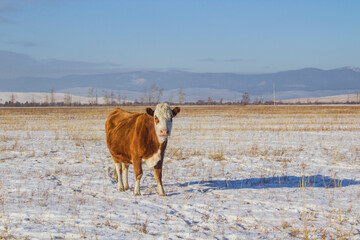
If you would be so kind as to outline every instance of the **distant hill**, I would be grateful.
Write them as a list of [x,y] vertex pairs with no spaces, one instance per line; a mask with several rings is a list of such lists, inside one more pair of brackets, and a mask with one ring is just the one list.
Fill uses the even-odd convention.
[[97,90],[99,97],[105,92],[119,92],[126,95],[127,100],[131,100],[140,99],[143,94],[145,88],[148,93],[152,85],[156,85],[158,89],[163,89],[162,100],[165,101],[171,98],[177,99],[178,89],[183,89],[186,101],[208,100],[209,96],[212,100],[218,100],[222,98],[229,101],[241,99],[241,95],[245,92],[249,93],[251,100],[256,98],[266,100],[272,99],[273,91],[273,84],[275,84],[277,100],[298,98],[317,97],[344,94],[351,94],[360,92],[360,71],[356,68],[345,67],[331,70],[324,70],[312,68],[264,74],[207,73],[196,73],[181,71],[134,71],[100,74],[78,75],[72,75],[56,78],[27,77],[17,78],[8,78],[0,79],[0,92],[49,92],[52,87],[59,93],[69,93],[79,95],[84,97],[88,96],[88,89],[91,87]]
[[320,103],[318,104],[325,103],[351,103],[353,102],[360,103],[360,93],[356,94],[351,94],[339,95],[322,97],[312,98],[303,98],[293,99],[283,100],[280,102],[287,103],[295,104],[298,103]]

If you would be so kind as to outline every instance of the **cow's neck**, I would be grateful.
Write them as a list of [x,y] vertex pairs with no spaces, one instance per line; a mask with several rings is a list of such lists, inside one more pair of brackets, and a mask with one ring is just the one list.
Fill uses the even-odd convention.
[[144,158],[142,158],[145,162],[150,168],[155,167],[158,162],[163,158],[165,149],[167,144],[167,139],[161,143],[156,135],[154,123],[152,123],[147,130],[148,130],[150,134],[148,143],[149,145],[147,146],[148,148],[147,154],[142,157]]

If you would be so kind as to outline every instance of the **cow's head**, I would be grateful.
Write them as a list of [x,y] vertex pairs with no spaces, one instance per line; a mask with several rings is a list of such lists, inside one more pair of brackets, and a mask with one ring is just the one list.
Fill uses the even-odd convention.
[[173,109],[169,108],[171,107],[166,103],[162,103],[157,105],[154,112],[151,108],[146,108],[146,112],[154,118],[155,130],[157,136],[160,143],[162,143],[171,135],[172,123],[172,119],[180,112],[180,108],[176,107]]

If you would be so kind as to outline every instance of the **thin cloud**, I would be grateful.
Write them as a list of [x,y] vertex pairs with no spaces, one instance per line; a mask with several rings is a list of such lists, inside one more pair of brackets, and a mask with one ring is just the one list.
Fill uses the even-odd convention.
[[24,47],[36,47],[37,45],[36,43],[29,41],[5,41],[4,43],[11,45],[14,45]]
[[28,76],[35,77],[60,77],[73,74],[92,74],[105,73],[111,71],[117,71],[121,70],[120,65],[112,63],[99,63],[76,61],[68,61],[53,59],[41,60],[37,60],[27,55],[23,54],[16,53],[8,51],[0,51],[0,79],[24,77]]
[[201,59],[200,61],[205,62],[230,62],[234,63],[239,62],[250,62],[254,61],[253,59],[249,59],[237,58],[224,59],[208,58],[203,58],[205,59]]
[[231,58],[233,59],[228,59],[224,61],[226,62],[243,62],[246,60],[239,58]]
[[225,62],[235,62],[233,63],[240,62],[254,62],[255,60],[256,59],[251,59],[237,58],[233,58],[225,60]]
[[203,58],[205,59],[201,59],[200,61],[205,62],[217,62],[217,59],[213,58]]

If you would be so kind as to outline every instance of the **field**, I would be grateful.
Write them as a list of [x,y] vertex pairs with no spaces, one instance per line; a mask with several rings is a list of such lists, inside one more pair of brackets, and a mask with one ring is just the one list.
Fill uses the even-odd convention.
[[[360,106],[227,106],[221,107],[184,107],[174,120],[172,133],[166,153],[163,179],[168,197],[159,197],[156,193],[156,184],[153,171],[144,164],[144,175],[141,182],[142,196],[134,197],[132,191],[118,192],[113,175],[113,164],[105,143],[104,122],[113,108],[0,108],[0,239],[217,239],[360,239]],[[134,174],[130,166],[129,177],[130,189],[134,187]],[[145,112],[144,106],[128,110]]]

